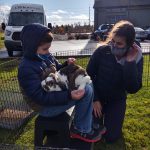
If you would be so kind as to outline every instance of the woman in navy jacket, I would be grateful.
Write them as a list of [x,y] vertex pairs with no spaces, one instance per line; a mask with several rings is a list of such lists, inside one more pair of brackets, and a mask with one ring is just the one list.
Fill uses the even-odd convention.
[[126,107],[126,102],[127,92],[132,94],[137,92],[142,86],[143,59],[142,54],[141,48],[135,43],[135,33],[134,26],[130,22],[126,21],[121,21],[116,23],[110,33],[105,43],[101,46],[96,49],[94,53],[91,57],[87,67],[87,73],[91,76],[94,86],[94,95],[95,93],[94,100],[94,117],[97,119],[103,117],[103,122],[106,127],[107,131],[105,135],[106,141],[111,142],[116,141],[122,134],[122,127],[124,119]]

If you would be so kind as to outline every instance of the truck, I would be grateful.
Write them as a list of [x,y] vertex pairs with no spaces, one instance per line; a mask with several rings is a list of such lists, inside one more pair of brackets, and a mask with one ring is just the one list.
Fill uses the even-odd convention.
[[20,38],[20,34],[22,30],[23,27],[28,24],[33,23],[39,23],[45,25],[47,25],[46,19],[46,15],[44,10],[43,5],[37,4],[24,3],[20,4],[15,4],[11,7],[8,19],[8,22],[5,29],[4,43],[7,50],[9,56],[12,57],[13,55],[13,51],[22,51],[21,41]]

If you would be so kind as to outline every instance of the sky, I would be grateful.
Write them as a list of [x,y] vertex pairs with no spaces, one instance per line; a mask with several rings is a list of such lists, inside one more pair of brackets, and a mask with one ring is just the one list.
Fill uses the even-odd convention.
[[[94,22],[94,9],[93,11],[94,0],[0,0],[0,23],[4,21],[5,16],[8,16],[9,12],[10,9],[13,4],[20,3],[29,3],[42,4],[44,7],[46,13],[47,21],[47,22],[51,22],[53,25],[70,24],[78,24],[76,23],[85,24],[83,23],[89,24],[89,15],[90,17],[90,24],[93,24]],[[89,13],[89,6],[90,8],[90,16]]]

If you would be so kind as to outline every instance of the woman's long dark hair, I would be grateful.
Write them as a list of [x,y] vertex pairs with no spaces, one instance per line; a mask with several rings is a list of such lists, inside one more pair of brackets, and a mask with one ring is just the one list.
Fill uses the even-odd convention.
[[113,26],[113,27],[111,31],[110,31],[106,40],[103,44],[107,44],[111,41],[114,36],[117,36],[124,37],[126,41],[127,46],[130,47],[132,46],[135,40],[135,31],[134,27],[132,23],[126,20],[122,20],[118,22]]

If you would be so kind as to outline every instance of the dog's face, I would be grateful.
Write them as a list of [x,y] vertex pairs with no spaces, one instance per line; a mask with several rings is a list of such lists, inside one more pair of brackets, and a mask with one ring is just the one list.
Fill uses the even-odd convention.
[[58,80],[56,74],[52,73],[50,73],[48,77],[44,80],[41,82],[41,84],[45,91],[61,91],[61,89],[58,84]]

